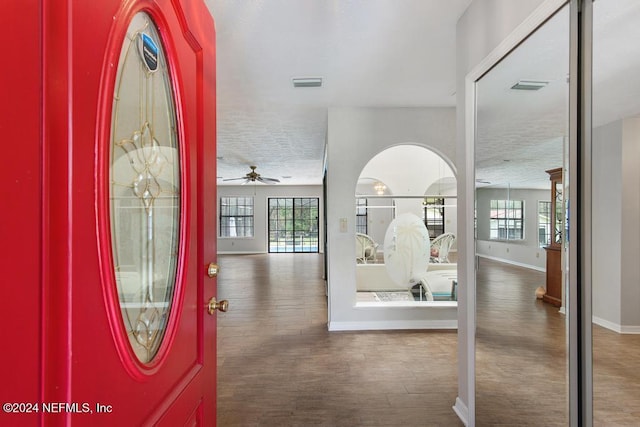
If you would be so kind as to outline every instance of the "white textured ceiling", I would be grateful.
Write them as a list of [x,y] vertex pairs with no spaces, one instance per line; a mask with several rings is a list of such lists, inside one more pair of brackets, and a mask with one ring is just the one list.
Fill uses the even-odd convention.
[[[545,170],[561,167],[563,163],[563,144],[568,134],[569,19],[568,8],[564,8],[512,52],[477,83],[477,121],[476,178],[497,187],[526,188],[550,188],[549,180]],[[636,0],[610,0],[594,2],[593,67],[593,126],[599,126],[623,118],[640,114],[640,54],[640,25],[640,3]],[[550,84],[539,91],[516,91],[509,89],[520,79],[546,80]],[[488,185],[480,182],[479,187]]]
[[[228,178],[243,177],[252,165],[258,165],[257,172],[290,185],[321,184],[328,109],[332,106],[455,106],[455,29],[457,20],[472,0],[206,0],[216,22],[217,38],[218,176]],[[548,178],[544,170],[560,166],[562,159],[562,143],[567,126],[568,15],[565,11],[548,22],[482,79],[479,86],[477,177],[495,185],[525,188],[548,188]],[[611,0],[594,2],[594,124],[601,124],[640,113],[640,81],[637,77],[640,69],[640,0]],[[508,89],[519,79],[539,79],[551,81],[547,87],[538,92],[515,92]],[[323,88],[293,89],[291,79],[300,76],[323,77]]]
[[[563,137],[566,133],[568,120],[569,28],[568,8],[561,11],[480,79],[476,86],[477,106],[476,179],[483,181],[478,186],[485,186],[487,180],[491,186],[519,188],[550,188],[549,179],[546,170],[563,166]],[[510,89],[518,80],[528,80],[548,81],[548,86],[536,91]]]
[[[241,177],[249,171],[248,165],[258,165],[257,171],[265,176],[280,179],[283,184],[321,184],[328,108],[334,106],[455,106],[455,30],[457,20],[472,0],[206,0],[215,20],[217,41],[218,176],[226,178]],[[300,76],[323,77],[323,88],[293,89],[291,78]]]

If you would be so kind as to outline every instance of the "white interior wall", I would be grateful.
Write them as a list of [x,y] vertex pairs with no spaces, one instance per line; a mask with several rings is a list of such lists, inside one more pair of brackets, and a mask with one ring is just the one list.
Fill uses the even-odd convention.
[[470,283],[469,277],[474,276],[475,257],[473,215],[475,182],[474,183],[473,149],[469,149],[467,142],[473,131],[473,126],[468,126],[471,117],[467,117],[468,111],[468,100],[473,99],[472,86],[467,86],[467,76],[473,73],[475,78],[480,78],[480,72],[487,72],[490,66],[495,64],[499,58],[493,59],[492,52],[497,52],[500,57],[516,44],[509,38],[520,27],[525,32],[532,32],[534,25],[522,25],[539,7],[555,2],[540,0],[474,0],[458,22],[456,36],[456,130],[456,164],[458,168],[458,274],[459,283],[458,304],[458,373],[459,391],[454,408],[462,420],[470,426],[475,425],[475,367],[474,363],[475,305],[475,279]]
[[625,119],[623,125],[622,154],[622,208],[621,217],[622,239],[620,263],[621,267],[621,332],[629,332],[640,333],[640,266],[640,211],[640,156],[640,117]]
[[621,279],[620,263],[621,257],[621,219],[622,194],[618,191],[611,191],[612,188],[621,188],[622,173],[620,167],[622,152],[622,121],[618,121],[592,130],[592,156],[594,164],[592,170],[592,198],[594,202],[592,216],[592,239],[594,243],[592,251],[592,311],[595,323],[615,329],[615,325],[620,325],[620,286],[614,284],[619,284]]
[[[457,235],[458,234],[457,229],[458,218],[457,205],[457,198],[445,198],[445,227],[444,229],[445,233],[451,232]],[[451,251],[457,251],[457,238],[452,247]]]
[[371,199],[368,199],[368,205],[374,207],[368,210],[368,234],[379,244],[378,251],[383,253],[383,243],[386,231],[393,218],[392,199],[378,198]]
[[[322,186],[292,186],[282,185],[248,184],[231,186],[223,185],[217,187],[218,195],[218,212],[220,212],[220,197],[225,196],[254,197],[254,238],[244,238],[238,237],[234,238],[218,237],[218,253],[237,254],[262,253],[268,252],[268,197],[307,197],[319,199],[319,250],[323,253],[324,243],[324,227],[322,215],[323,209],[323,203]],[[216,220],[219,235],[219,216]]]
[[[383,182],[387,185],[387,194],[402,195],[411,195],[424,196],[428,190],[436,192],[441,186],[444,190],[452,186],[438,185],[439,182],[455,181],[455,175],[452,169],[438,153],[420,146],[405,144],[390,147],[379,153],[370,160],[363,169],[361,175],[363,177],[372,177]],[[391,165],[396,167],[389,167]]]
[[[357,108],[338,107],[329,109],[328,120],[327,178],[328,190],[327,210],[328,228],[328,270],[329,330],[366,329],[448,328],[457,326],[456,308],[440,308],[356,307],[355,265],[354,196],[357,182],[361,172],[369,160],[386,148],[400,144],[413,144],[427,146],[450,160],[455,158],[455,108]],[[341,221],[346,221],[347,227],[341,231]]]
[[[547,191],[541,190],[513,189],[509,191],[504,188],[483,188],[477,190],[477,245],[476,249],[477,255],[546,272],[546,252],[538,245],[538,201],[550,201],[551,188]],[[524,239],[519,241],[489,240],[490,221],[490,200],[507,200],[524,200]]]
[[593,210],[592,218],[593,250],[592,275],[593,309],[594,322],[618,332],[640,332],[640,313],[637,308],[640,304],[640,265],[637,261],[640,257],[640,171],[638,164],[640,160],[640,118],[627,118],[593,129],[593,176],[592,180]]

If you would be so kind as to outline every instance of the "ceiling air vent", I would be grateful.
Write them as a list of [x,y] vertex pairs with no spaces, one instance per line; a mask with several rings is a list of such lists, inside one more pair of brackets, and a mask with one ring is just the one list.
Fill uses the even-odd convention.
[[307,77],[303,78],[292,78],[294,88],[300,88],[321,87],[322,85],[322,78],[316,77]]
[[535,91],[539,90],[548,85],[549,81],[531,80],[520,80],[510,88],[516,90],[520,90]]

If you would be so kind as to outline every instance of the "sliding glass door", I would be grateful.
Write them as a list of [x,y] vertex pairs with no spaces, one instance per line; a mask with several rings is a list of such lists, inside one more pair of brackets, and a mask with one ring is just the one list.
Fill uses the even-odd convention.
[[319,198],[269,198],[268,202],[269,226],[269,253],[280,252],[290,253],[297,252],[319,252],[318,238],[319,222]]

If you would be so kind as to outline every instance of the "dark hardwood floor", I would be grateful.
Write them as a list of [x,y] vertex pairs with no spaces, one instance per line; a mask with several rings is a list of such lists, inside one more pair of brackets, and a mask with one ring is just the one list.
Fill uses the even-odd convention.
[[535,288],[545,284],[545,273],[480,258],[476,279],[477,284],[476,379],[476,421],[478,426],[499,426],[516,425],[539,426],[568,426],[567,389],[565,316],[559,313],[558,309],[535,298]]
[[[535,288],[544,284],[546,274],[485,259],[480,259],[477,277],[476,421],[478,426],[516,425],[539,426],[568,426],[566,319],[557,309],[535,298]],[[593,324],[593,413],[594,425],[603,427],[640,426],[640,335],[623,335]]]
[[218,426],[463,426],[451,408],[457,395],[456,331],[407,331],[327,332],[327,307],[320,254],[274,254],[263,255],[219,256],[218,261],[221,268],[218,284],[218,299],[229,299],[230,311],[218,315]]
[[594,363],[593,372],[594,394],[594,426],[616,427],[621,426],[640,426],[640,335],[620,334],[594,324],[593,329],[593,357]]
[[[462,426],[452,409],[457,394],[456,333],[451,331],[328,332],[326,301],[320,254],[262,254],[258,255],[221,255],[218,259],[221,269],[218,281],[218,298],[230,300],[230,312],[218,314],[218,426]],[[557,309],[535,299],[535,288],[545,283],[543,273],[482,259],[478,273],[477,306],[477,426],[544,426],[567,425],[565,318]],[[619,334],[594,326],[594,426],[640,426],[640,336]]]

